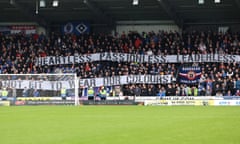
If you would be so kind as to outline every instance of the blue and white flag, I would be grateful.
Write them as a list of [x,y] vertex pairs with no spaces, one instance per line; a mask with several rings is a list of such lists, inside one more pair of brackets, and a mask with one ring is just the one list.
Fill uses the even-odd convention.
[[198,83],[200,79],[201,75],[201,67],[181,67],[180,70],[179,75],[179,79],[180,83],[193,84]]
[[90,31],[90,27],[88,23],[84,22],[70,22],[66,23],[66,24],[62,26],[62,32],[65,34],[74,34],[78,35],[86,33],[89,33]]

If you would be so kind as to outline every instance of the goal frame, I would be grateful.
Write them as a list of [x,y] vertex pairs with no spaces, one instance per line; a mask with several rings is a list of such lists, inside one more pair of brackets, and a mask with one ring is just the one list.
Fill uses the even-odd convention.
[[79,80],[76,73],[56,73],[52,74],[48,73],[50,74],[40,73],[42,74],[0,74],[0,77],[7,76],[61,76],[59,75],[66,76],[73,76],[74,84],[74,105],[77,106],[80,104],[79,101]]

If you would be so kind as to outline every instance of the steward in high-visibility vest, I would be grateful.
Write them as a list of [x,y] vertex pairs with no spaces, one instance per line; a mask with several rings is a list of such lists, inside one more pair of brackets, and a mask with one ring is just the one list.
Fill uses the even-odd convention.
[[196,87],[194,87],[194,96],[198,96],[198,88]]
[[5,87],[2,91],[2,100],[7,100],[8,94],[8,92]]
[[104,100],[106,100],[107,92],[103,87],[100,91],[100,98]]
[[61,93],[62,100],[63,99],[65,99],[67,95],[67,91],[66,88],[62,88],[60,93]]
[[94,91],[92,87],[89,88],[87,94],[88,92],[88,98],[89,100],[92,99],[90,100],[94,99]]
[[192,96],[192,90],[189,86],[188,89],[188,96]]

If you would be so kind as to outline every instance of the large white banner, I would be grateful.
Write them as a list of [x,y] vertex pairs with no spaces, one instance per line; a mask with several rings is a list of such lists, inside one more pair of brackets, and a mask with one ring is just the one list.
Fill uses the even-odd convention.
[[[171,83],[172,79],[171,75],[126,75],[128,76],[123,76],[105,77],[97,78],[83,79],[79,79],[79,87],[90,87],[109,86],[119,85],[130,84],[135,84],[133,83],[140,84],[162,84]],[[75,85],[74,80],[58,81],[51,81],[31,80],[2,80],[4,81],[0,81],[0,83],[2,87],[6,87],[20,89],[29,88],[47,90],[60,90],[61,88],[74,89]]]
[[128,62],[149,63],[177,63],[204,62],[226,62],[224,63],[233,62],[240,62],[240,55],[230,55],[210,54],[206,54],[186,55],[141,55],[137,54],[117,53],[96,53],[94,54],[80,55],[68,56],[62,57],[64,56],[51,56],[36,58],[35,63],[35,64],[40,66],[43,65],[49,65],[66,64],[81,63],[97,61],[104,61],[123,62]]

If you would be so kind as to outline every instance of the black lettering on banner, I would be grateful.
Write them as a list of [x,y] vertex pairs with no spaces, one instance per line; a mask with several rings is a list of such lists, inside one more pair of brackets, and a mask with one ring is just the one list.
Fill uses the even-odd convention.
[[223,61],[224,62],[228,62],[229,60],[228,61],[228,56],[226,55],[222,55]]
[[200,62],[200,55],[199,54],[195,54],[194,56],[194,60],[198,62]]
[[155,83],[154,79],[154,75],[149,75],[150,79],[149,80],[150,83]]
[[71,56],[67,56],[67,64],[72,64],[70,57]]
[[9,81],[3,81],[2,86],[6,88],[6,87],[10,87],[11,85],[11,81],[7,80]]
[[[107,84],[108,86],[111,86],[111,85],[120,85],[120,77],[119,76],[114,76],[114,77],[107,77],[106,80],[104,80],[104,83],[107,80]],[[105,79],[105,78],[104,78]]]
[[105,60],[105,59],[104,56],[105,58],[105,53],[100,53],[100,61]]
[[110,84],[110,80],[108,78],[110,77],[104,77],[103,80],[103,85],[105,86],[109,86]]
[[55,62],[56,64],[60,64],[61,62],[60,58],[62,57],[56,56],[55,58]]
[[225,62],[230,62],[228,55],[222,55],[224,63]]
[[124,59],[125,55],[122,53],[119,54],[120,60],[118,61],[124,61]]
[[149,83],[149,75],[144,75],[143,78],[143,83]]
[[62,83],[58,81],[56,83],[56,89],[59,90],[63,88],[62,85]]
[[79,87],[82,88],[80,87],[84,86],[84,81],[86,80],[80,79],[79,80]]
[[118,55],[116,53],[112,53],[112,58],[113,56],[112,61],[118,61]]
[[231,59],[232,55],[227,55],[225,56],[227,61],[225,62],[235,62],[233,61],[232,61],[232,57]]
[[182,55],[182,61],[184,62],[189,61],[187,59],[187,55]]
[[54,65],[55,64],[54,59],[53,55],[52,57],[51,55],[49,58],[49,65]]
[[66,57],[62,57],[63,61],[63,64],[66,64]]
[[222,55],[218,54],[217,57],[218,58],[214,61],[219,62],[223,62],[225,60],[222,59]]
[[149,55],[148,58],[148,63],[151,63],[152,61],[152,55]]
[[[229,62],[236,62],[236,56],[234,55],[230,55],[230,59],[231,61]],[[239,60],[238,61],[239,63]]]
[[46,57],[42,58],[44,59],[44,65],[48,65],[48,58]]
[[84,63],[84,56],[83,55],[79,55],[78,57],[79,61],[79,63]]
[[96,85],[96,80],[94,79],[84,79],[82,82],[81,80],[79,81],[84,84],[82,85],[85,87],[95,87]]
[[142,79],[141,75],[136,75],[135,78],[136,79],[135,83],[144,83],[144,79]]
[[141,63],[145,62],[144,61],[144,57],[145,59],[144,55],[136,55],[136,62]]
[[40,65],[38,66],[42,65],[42,61],[41,58],[36,58],[35,61],[35,65]]
[[193,58],[192,55],[188,55],[188,62],[193,62]]
[[16,81],[8,80],[6,81],[1,81],[0,85],[3,87],[7,88],[8,87],[16,87],[17,83]]
[[35,86],[35,82],[33,81],[28,81],[29,83],[28,88],[33,88],[34,90]]
[[53,90],[55,88],[54,83],[55,82],[50,82],[51,84],[51,89]]
[[106,60],[111,60],[109,61],[113,60],[111,58],[111,53],[107,53],[106,58]]
[[213,54],[209,54],[210,56],[210,62],[215,62],[215,55]]
[[204,58],[205,55],[196,54],[199,55],[201,62],[204,62],[205,61]]
[[165,55],[161,55],[162,62],[166,63],[167,61],[166,56]]
[[88,62],[92,61],[91,56],[90,55],[86,55],[86,61]]
[[73,63],[79,63],[78,60],[79,62],[78,56],[74,55],[73,58],[73,60],[74,58]]
[[69,85],[70,89],[71,89],[75,88],[75,84],[74,80],[70,80],[68,81]]
[[109,86],[116,85],[116,82],[115,77],[107,77],[103,78],[103,85],[105,86]]
[[127,62],[132,62],[134,58],[134,55],[132,54],[127,54]]
[[85,88],[86,87],[90,87],[90,81],[89,83],[88,79],[85,79],[83,84]]
[[154,63],[157,63],[161,62],[158,55],[154,55]]
[[90,79],[90,86],[95,87],[96,85],[96,80],[94,79]]
[[159,83],[158,80],[158,75],[153,75],[153,81],[155,84]]
[[212,57],[211,54],[206,54],[206,62],[211,62],[212,61]]
[[127,84],[133,83],[132,82],[132,76],[127,76],[126,80]]
[[176,62],[180,62],[179,57],[179,55],[177,55],[176,60]]
[[42,85],[43,81],[38,81],[39,85],[38,88],[41,89],[42,89]]
[[162,83],[162,79],[161,75],[157,75],[157,83]]
[[121,80],[120,76],[115,76],[115,79],[116,85],[121,85],[120,78]]
[[161,76],[159,78],[161,82],[161,83],[165,84],[168,83],[168,75],[165,76],[165,75]]

